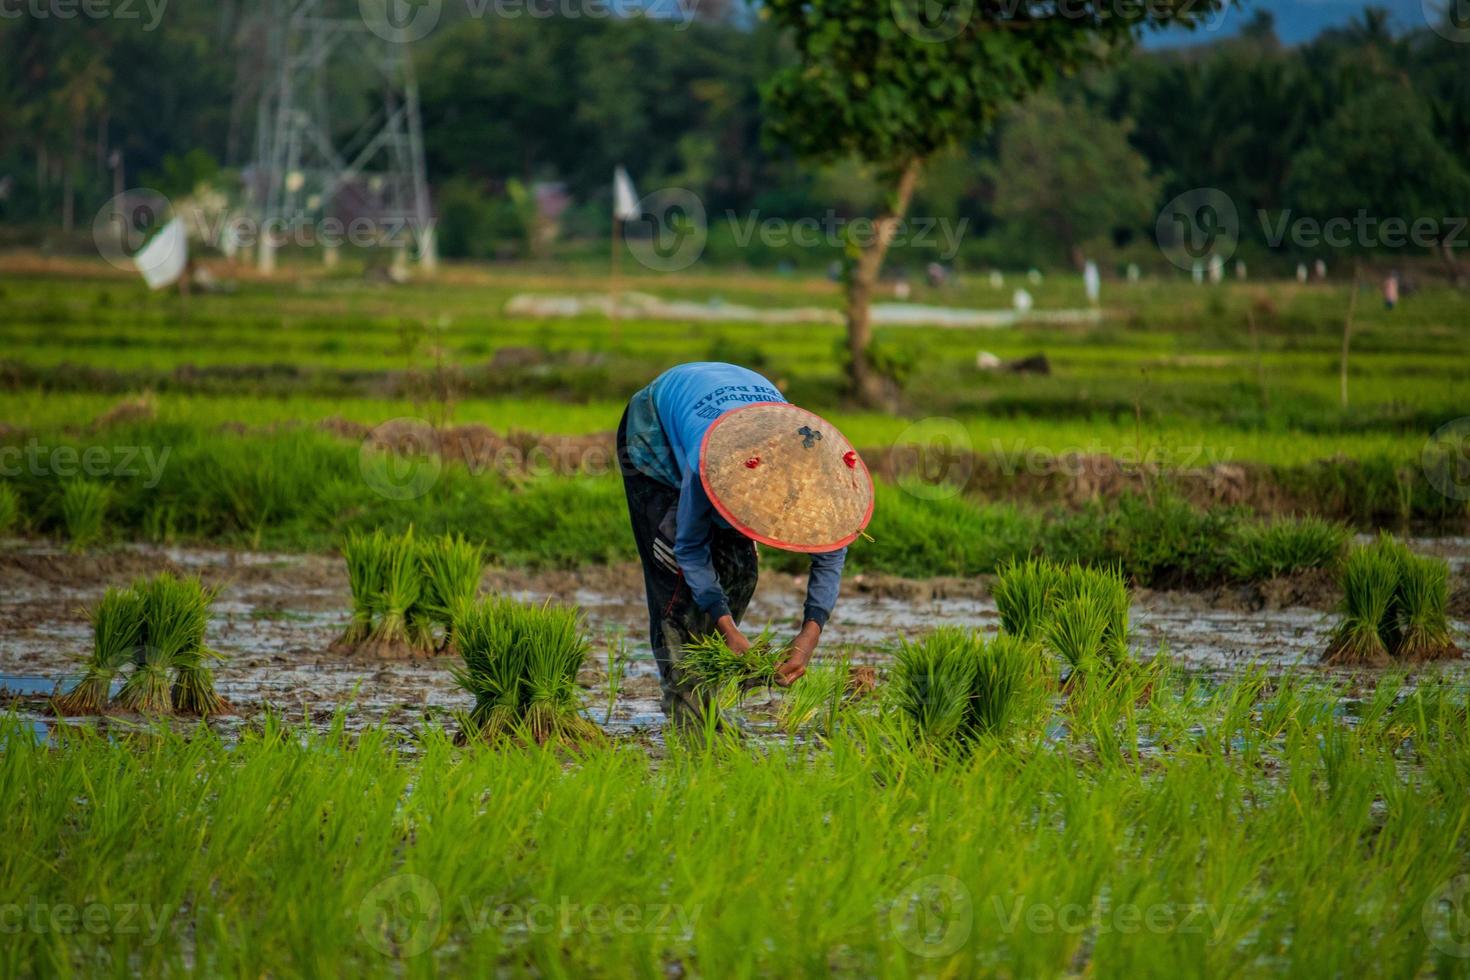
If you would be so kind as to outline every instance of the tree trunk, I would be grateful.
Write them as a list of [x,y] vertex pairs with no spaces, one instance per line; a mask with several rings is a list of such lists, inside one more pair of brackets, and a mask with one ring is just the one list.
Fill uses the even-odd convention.
[[862,250],[848,279],[846,321],[848,334],[849,364],[849,378],[853,395],[866,405],[880,406],[886,398],[884,380],[873,368],[867,357],[872,335],[870,315],[871,300],[886,253],[909,206],[921,167],[921,161],[916,158],[907,163],[900,174],[891,202],[875,219],[873,240]]

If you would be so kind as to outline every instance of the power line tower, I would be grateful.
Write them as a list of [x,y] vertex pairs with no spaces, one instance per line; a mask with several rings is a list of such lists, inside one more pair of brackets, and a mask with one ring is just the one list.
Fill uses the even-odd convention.
[[334,262],[339,241],[392,247],[403,257],[412,247],[425,270],[436,265],[435,239],[427,185],[417,86],[408,42],[373,30],[352,2],[347,16],[337,15],[329,0],[262,0],[267,19],[264,81],[258,98],[255,159],[249,193],[260,224],[258,264],[262,271],[274,270],[278,234],[295,234],[305,244],[321,244],[328,263]]

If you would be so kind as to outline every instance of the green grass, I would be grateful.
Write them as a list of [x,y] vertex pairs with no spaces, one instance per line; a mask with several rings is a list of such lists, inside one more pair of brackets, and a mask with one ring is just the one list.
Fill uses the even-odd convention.
[[0,534],[5,534],[17,529],[20,522],[20,503],[19,496],[15,489],[8,483],[0,482]]
[[[391,976],[443,974],[682,976],[1338,976],[1370,971],[1398,977],[1463,973],[1454,881],[1470,869],[1463,837],[1470,820],[1470,731],[1464,686],[1431,682],[1365,697],[1355,720],[1337,710],[1342,692],[1314,681],[1266,687],[1248,679],[1219,689],[1172,679],[1144,698],[1090,686],[1080,703],[1016,718],[1009,740],[982,739],[970,753],[937,753],[900,735],[901,718],[850,712],[822,743],[671,745],[656,759],[629,744],[584,747],[572,761],[558,748],[457,747],[442,729],[299,730],[269,716],[234,741],[211,732],[59,730],[54,745],[40,744],[22,719],[0,719],[1,885],[38,925],[14,931],[0,950],[7,975],[90,973]],[[63,928],[85,913],[94,928]]]
[[88,480],[71,480],[62,485],[60,504],[61,515],[67,538],[73,550],[81,551],[99,542],[105,533],[105,525],[110,498],[110,490],[106,485]]
[[1228,553],[1230,575],[1245,582],[1271,578],[1306,568],[1333,568],[1338,564],[1346,550],[1350,534],[1349,529],[1338,523],[1309,517],[1300,520],[1242,524],[1235,529]]

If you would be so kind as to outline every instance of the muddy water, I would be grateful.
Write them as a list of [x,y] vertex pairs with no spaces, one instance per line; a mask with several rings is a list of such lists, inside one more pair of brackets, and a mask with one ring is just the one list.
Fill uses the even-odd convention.
[[[217,669],[217,687],[246,718],[268,707],[320,724],[345,705],[351,725],[383,722],[410,727],[467,706],[443,660],[407,662],[363,661],[332,654],[328,648],[347,622],[350,597],[341,560],[327,556],[278,555],[204,549],[132,547],[81,557],[34,543],[10,541],[0,552],[0,699],[35,717],[45,716],[45,696],[74,680],[91,639],[84,611],[106,588],[164,568],[199,576],[219,589],[209,633],[210,644],[228,658]],[[1237,595],[1140,593],[1134,607],[1135,649],[1146,656],[1161,648],[1191,669],[1222,676],[1256,663],[1276,671],[1314,663],[1327,638],[1330,597],[1309,597],[1315,605],[1274,606]],[[617,732],[652,732],[662,724],[638,570],[632,566],[571,573],[487,572],[485,586],[527,599],[574,602],[586,612],[596,652],[580,679],[587,692],[590,716]],[[824,649],[842,649],[858,661],[883,665],[899,635],[915,635],[941,622],[995,629],[998,614],[982,582],[918,583],[853,577],[824,638]],[[794,576],[767,573],[748,614],[748,623],[788,625],[801,606],[804,583]],[[1420,548],[1451,559],[1461,585],[1470,551],[1470,540],[1439,539]],[[624,649],[624,677],[609,711],[606,668],[611,648]]]

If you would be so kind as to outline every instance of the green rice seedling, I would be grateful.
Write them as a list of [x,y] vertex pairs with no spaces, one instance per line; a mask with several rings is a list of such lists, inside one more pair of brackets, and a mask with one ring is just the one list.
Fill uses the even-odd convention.
[[485,563],[484,546],[469,541],[460,535],[444,535],[424,542],[420,555],[423,580],[421,595],[416,609],[432,624],[444,629],[442,648],[447,650],[453,645],[453,624],[455,613],[462,605],[473,601],[478,591]]
[[494,738],[510,733],[518,723],[528,655],[526,636],[529,631],[524,606],[507,597],[493,596],[462,608],[457,615],[454,627],[463,664],[451,670],[459,686],[476,698],[468,718],[470,727],[466,734]]
[[338,649],[353,650],[371,636],[378,599],[384,587],[382,556],[387,549],[386,536],[381,529],[376,529],[370,534],[351,532],[343,543],[342,551],[347,567],[353,606],[351,619],[345,631],[333,646]]
[[764,631],[752,641],[749,649],[741,654],[733,653],[717,633],[694,639],[683,647],[677,664],[679,669],[694,680],[697,689],[705,693],[729,687],[736,692],[756,687],[770,687],[776,684],[777,668],[786,660],[786,649],[779,645],[771,631]]
[[923,742],[939,745],[964,735],[978,668],[976,647],[980,642],[972,631],[943,625],[916,642],[901,638],[893,669],[893,696],[900,712],[907,717]]
[[1073,679],[1092,673],[1103,666],[1108,648],[1107,636],[1109,609],[1097,595],[1085,593],[1062,601],[1048,623],[1045,634],[1045,645],[1068,665]]
[[109,699],[111,682],[134,657],[141,637],[144,623],[142,597],[132,589],[109,588],[91,612],[91,622],[93,630],[93,650],[82,679],[72,690],[56,699],[55,706],[60,713],[70,715],[96,714],[104,709]]
[[0,535],[8,533],[15,528],[19,520],[20,503],[17,491],[8,483],[0,483]]
[[1029,558],[1024,561],[1012,561],[1000,567],[991,589],[992,596],[997,604],[1003,630],[1012,636],[1025,640],[1039,639],[1048,615],[1054,604],[1055,595],[1062,573],[1058,566],[1044,558]]
[[209,607],[215,596],[214,590],[206,589],[197,577],[179,579],[166,571],[135,585],[143,611],[143,628],[135,667],[119,693],[118,702],[125,707],[145,713],[165,713],[176,710],[204,715],[219,713],[228,707],[214,691],[212,674],[205,661],[219,657],[205,645]]
[[412,613],[421,596],[423,577],[412,529],[399,536],[384,536],[374,541],[381,587],[373,599],[374,623],[364,646],[370,654],[385,659],[401,659],[432,652],[432,640],[425,641],[421,622],[415,622]]
[[783,691],[777,722],[778,728],[785,734],[794,735],[801,729],[813,724],[821,716],[824,722],[818,727],[829,733],[832,729],[832,723],[847,691],[851,675],[850,661],[846,656],[811,664],[804,676]]
[[1382,547],[1381,543],[1353,549],[1346,560],[1342,574],[1343,597],[1340,607],[1340,619],[1332,634],[1322,662],[1337,665],[1381,665],[1387,663],[1389,648],[1383,633],[1393,620],[1402,557],[1391,548]]
[[1344,525],[1314,516],[1293,520],[1281,520],[1268,523],[1243,523],[1235,528],[1226,545],[1226,559],[1232,577],[1242,581],[1259,581],[1306,569],[1335,567],[1341,560],[1350,536],[1349,529]]
[[600,737],[600,730],[580,714],[580,692],[575,680],[590,650],[576,609],[558,605],[530,606],[506,597],[493,597],[461,607],[455,626],[462,662],[452,673],[462,688],[475,696],[475,704],[467,719],[466,736],[493,739],[521,733],[540,743],[555,738],[570,741],[583,741]]
[[1415,661],[1438,659],[1457,656],[1459,652],[1452,635],[1447,614],[1448,594],[1448,564],[1441,559],[1409,555],[1402,558],[1396,600],[1398,615],[1397,643],[1391,652],[1396,658]]
[[998,635],[976,647],[977,663],[969,709],[970,728],[977,734],[1000,737],[1009,732],[1020,715],[1024,695],[1033,685],[1038,670],[1035,645],[1015,636]]
[[74,480],[66,483],[63,488],[61,502],[62,514],[71,549],[77,551],[83,550],[101,538],[110,497],[110,489],[102,484],[85,480]]
[[554,737],[572,741],[582,741],[600,736],[600,730],[580,714],[581,701],[576,679],[589,651],[580,613],[573,607],[548,604],[530,609],[526,683],[527,698],[524,719],[529,734],[538,743],[544,743]]
[[1055,590],[1057,601],[1053,615],[1053,620],[1068,600],[1085,598],[1095,605],[1102,616],[1103,626],[1099,652],[1114,664],[1126,659],[1128,654],[1130,597],[1127,583],[1120,568],[1092,568],[1072,564],[1063,570]]

